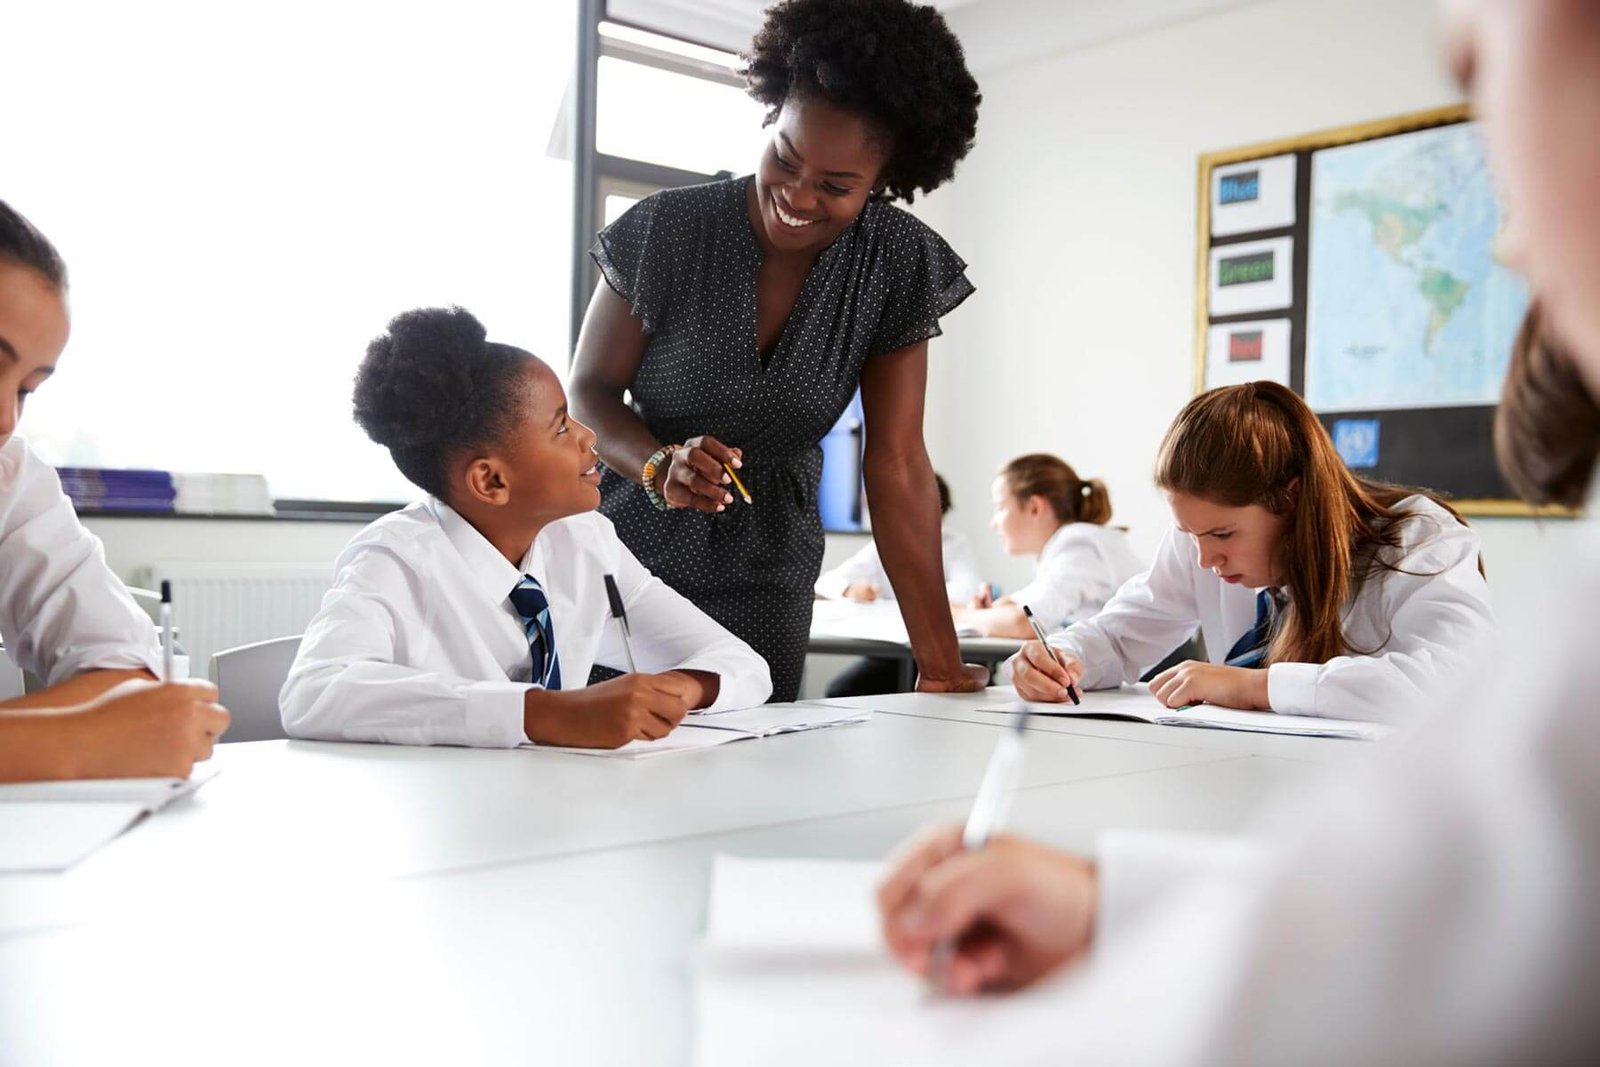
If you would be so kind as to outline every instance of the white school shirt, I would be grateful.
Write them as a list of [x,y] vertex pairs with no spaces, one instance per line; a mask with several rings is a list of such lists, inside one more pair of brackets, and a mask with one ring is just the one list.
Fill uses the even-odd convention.
[[1375,760],[1270,805],[1270,824],[1255,837],[1234,839],[1128,832],[1103,837],[1097,861],[1100,902],[1092,960],[1060,1003],[1062,1028],[1037,1040],[1056,1057],[1112,1049],[1118,1062],[1197,1064],[1590,1064],[1600,1059],[1600,662],[1589,645],[1600,603],[1600,525],[1589,522],[1582,542],[1587,558],[1553,563],[1538,615],[1506,626],[1506,642],[1438,702],[1446,706],[1373,755]]
[[[1280,713],[1392,722],[1407,717],[1424,697],[1471,664],[1493,635],[1493,617],[1486,583],[1479,571],[1479,536],[1430,499],[1419,495],[1404,498],[1396,508],[1411,515],[1400,524],[1400,544],[1382,557],[1403,571],[1380,571],[1364,583],[1344,610],[1343,627],[1353,648],[1380,650],[1373,655],[1344,655],[1322,663],[1276,663],[1267,668],[1270,709]],[[1084,687],[1094,689],[1131,682],[1186,640],[1199,625],[1211,662],[1224,662],[1232,646],[1255,626],[1257,590],[1229,584],[1199,565],[1195,538],[1170,527],[1149,570],[1125,584],[1098,615],[1049,638],[1051,644],[1078,658],[1085,668]]]
[[[829,599],[841,599],[849,584],[868,583],[877,586],[879,599],[895,600],[893,588],[883,567],[875,540],[870,540],[867,544],[840,564],[819,576],[814,587],[817,595]],[[957,531],[941,526],[943,564],[948,599],[954,603],[966,603],[976,594],[980,581],[965,537]]]
[[620,541],[610,521],[595,511],[566,518],[542,529],[519,568],[512,565],[468,521],[432,497],[377,520],[352,539],[336,562],[335,582],[309,626],[280,697],[283,724],[290,736],[330,740],[507,747],[524,743],[524,694],[535,687],[529,642],[509,595],[526,573],[539,581],[548,599],[564,688],[582,688],[594,664],[628,670],[619,626],[611,617],[603,575],[614,574],[626,608],[638,670],[651,674],[681,668],[719,675],[719,694],[709,711],[760,705],[772,694],[769,667],[752,649],[651,574]]
[[1061,525],[1046,542],[1038,557],[1033,580],[1007,597],[1015,604],[1028,606],[1047,633],[1072,623],[1092,616],[1130,579],[1144,571],[1146,565],[1133,550],[1126,533],[1121,529],[1088,522],[1074,522]]
[[13,435],[0,446],[0,636],[13,663],[52,685],[93,669],[143,669],[160,673],[159,638],[153,625],[105,563],[102,543],[81,524],[55,470],[31,452],[22,438]]

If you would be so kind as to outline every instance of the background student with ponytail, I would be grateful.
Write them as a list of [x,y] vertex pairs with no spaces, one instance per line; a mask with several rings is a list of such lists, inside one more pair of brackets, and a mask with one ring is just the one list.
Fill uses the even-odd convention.
[[1035,578],[1022,589],[993,601],[981,593],[970,606],[954,608],[955,622],[987,636],[1025,638],[1033,635],[1021,607],[1027,605],[1048,632],[1096,613],[1124,582],[1144,569],[1123,530],[1107,526],[1113,512],[1107,488],[1099,479],[1082,480],[1071,466],[1054,455],[1036,453],[1018,457],[1002,468],[992,484],[994,512],[990,522],[1007,554],[1036,556]]
[[1479,538],[1453,510],[1425,492],[1366,480],[1348,472],[1322,425],[1297,394],[1274,382],[1257,382],[1215,389],[1191,400],[1169,430],[1158,454],[1156,480],[1169,499],[1174,519],[1148,572],[1122,588],[1100,614],[1051,639],[1061,661],[1032,641],[1010,663],[1018,694],[1037,701],[1063,700],[1067,681],[1092,690],[1134,680],[1199,627],[1211,662],[1186,661],[1152,678],[1151,691],[1171,707],[1200,702],[1264,711],[1373,720],[1401,719],[1483,649],[1493,626],[1490,602],[1479,559]]

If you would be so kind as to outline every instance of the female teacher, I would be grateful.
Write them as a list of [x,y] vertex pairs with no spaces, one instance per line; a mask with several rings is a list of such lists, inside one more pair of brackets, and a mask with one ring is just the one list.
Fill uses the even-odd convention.
[[601,507],[628,546],[652,571],[754,647],[771,665],[775,701],[797,698],[824,544],[817,502],[822,440],[860,387],[865,417],[864,474],[877,545],[909,631],[923,691],[968,690],[983,686],[987,672],[962,664],[943,585],[938,495],[922,436],[928,341],[941,332],[937,322],[973,291],[959,256],[930,228],[890,202],[943,184],[974,141],[979,95],[958,42],[936,10],[899,0],[789,0],[772,8],[747,57],[748,91],[768,108],[770,139],[753,176],[657,192],[601,232],[591,252],[608,285],[597,286],[580,333],[572,380],[573,412],[598,431],[605,467]]

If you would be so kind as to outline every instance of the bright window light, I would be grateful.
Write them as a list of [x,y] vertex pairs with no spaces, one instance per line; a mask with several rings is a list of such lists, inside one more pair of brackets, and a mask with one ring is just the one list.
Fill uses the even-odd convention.
[[725,170],[741,175],[753,171],[770,134],[761,126],[766,110],[738,87],[613,57],[603,56],[598,61],[596,148],[601,153],[707,174]]
[[599,33],[602,38],[636,46],[734,72],[743,64],[737,54],[716,49],[617,23],[603,22],[599,26]]
[[0,171],[0,194],[56,241],[69,265],[75,327],[58,375],[31,400],[20,430],[47,460],[60,464],[263,473],[276,496],[352,500],[414,499],[419,494],[351,421],[351,383],[367,343],[398,311],[457,302],[480,316],[492,338],[531,349],[565,376],[571,287],[572,165],[545,154],[574,62],[574,4],[461,0],[446,7],[409,0],[290,1],[262,7],[189,0],[152,0],[139,4],[54,0],[7,10],[6,164]]

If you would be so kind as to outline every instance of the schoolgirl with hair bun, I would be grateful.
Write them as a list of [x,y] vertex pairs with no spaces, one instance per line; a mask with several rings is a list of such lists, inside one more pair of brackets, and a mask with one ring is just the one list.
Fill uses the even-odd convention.
[[1022,609],[1027,606],[1047,632],[1095,614],[1123,583],[1144,569],[1124,530],[1108,525],[1113,513],[1109,493],[1100,479],[1083,480],[1069,464],[1054,455],[1038,453],[1017,457],[999,471],[991,488],[994,510],[990,523],[1007,554],[1036,556],[1034,580],[1012,594],[993,600],[986,588],[969,605],[953,608],[957,624],[986,636],[1026,638],[1034,634]]
[[[490,341],[482,324],[462,308],[430,308],[402,313],[370,345],[354,384],[354,418],[427,498],[377,520],[354,538],[337,560],[335,584],[308,628],[279,700],[289,735],[326,740],[509,747],[528,742],[601,749],[662,738],[691,710],[743,707],[764,702],[772,691],[768,668],[750,648],[648,572],[599,513],[599,464],[594,433],[568,414],[564,388],[549,367],[526,350]],[[606,579],[615,580],[631,630],[631,647],[611,613]],[[626,673],[588,685],[595,665]]]

